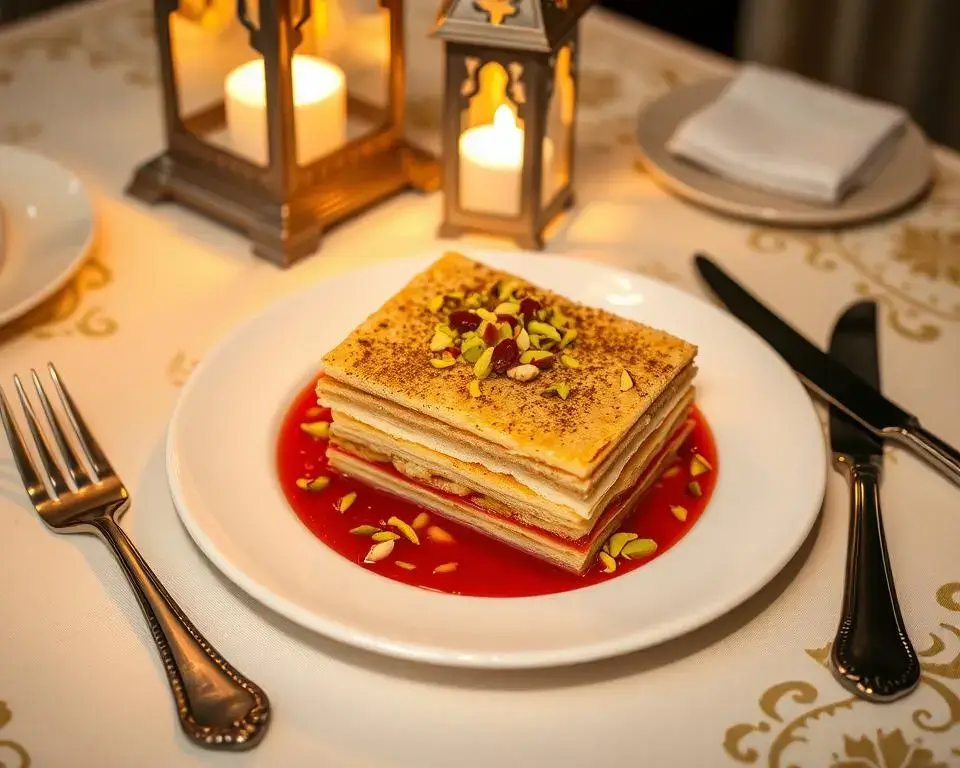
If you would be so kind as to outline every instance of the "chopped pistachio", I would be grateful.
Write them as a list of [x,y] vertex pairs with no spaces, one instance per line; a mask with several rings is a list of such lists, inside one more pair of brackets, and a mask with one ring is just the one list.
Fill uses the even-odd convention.
[[680,472],[680,468],[676,466],[672,466],[666,470],[663,474],[663,478],[671,478],[677,476]]
[[685,507],[677,505],[672,505],[670,508],[671,512],[676,519],[682,522],[686,521],[688,515],[688,511]]
[[414,570],[417,567],[413,564],[408,562],[396,560],[395,565],[402,569],[410,571]]
[[462,301],[466,294],[462,291],[451,291],[446,294],[447,297],[456,301]]
[[530,344],[532,348],[536,350],[540,350],[542,342],[542,337],[538,335],[534,334],[529,334]]
[[495,315],[506,315],[515,316],[519,314],[520,310],[519,304],[507,301],[509,302],[504,302],[498,305],[493,311]]
[[701,455],[699,453],[694,455],[690,465],[690,473],[692,477],[696,477],[702,474],[705,474],[713,469],[712,465]]
[[612,573],[616,570],[617,566],[616,560],[611,555],[601,551],[599,554],[599,558],[604,566],[603,573]]
[[305,478],[301,478],[296,481],[296,486],[302,490],[314,492],[321,491],[327,488],[330,482],[329,478],[324,476],[320,476],[311,480]]
[[539,376],[540,372],[539,368],[532,364],[522,364],[508,369],[506,372],[507,377],[511,379],[523,382],[527,382],[532,380]]
[[473,398],[479,398],[482,394],[480,382],[476,379],[472,379],[468,385],[468,389],[469,395]]
[[361,525],[350,530],[350,533],[359,536],[371,536],[380,532],[380,529],[371,525]]
[[434,574],[450,573],[456,570],[459,565],[455,562],[448,563],[442,564],[433,569]]
[[416,516],[411,525],[415,530],[419,530],[425,527],[429,522],[430,518],[429,514],[425,512],[421,512]]
[[464,341],[461,347],[461,356],[468,362],[472,364],[475,363],[482,353],[485,347],[483,340],[477,337],[473,337]]
[[562,337],[556,328],[546,323],[539,321],[532,321],[527,325],[528,333],[538,335],[551,339],[556,342],[560,342]]
[[442,528],[434,525],[429,527],[427,530],[427,537],[431,540],[438,543],[454,543],[454,537]]
[[442,331],[436,331],[429,345],[430,351],[435,352],[440,352],[454,345],[454,338]]
[[526,351],[530,348],[530,338],[528,333],[525,328],[518,326],[517,328],[518,332],[516,335],[516,339],[518,350],[522,353]]
[[492,370],[492,359],[494,348],[489,346],[481,355],[477,360],[474,366],[474,375],[479,379],[484,379],[488,377]]
[[700,483],[697,481],[691,481],[687,487],[688,492],[691,496],[698,497],[698,498],[702,496],[702,489]]
[[562,382],[551,386],[544,390],[543,394],[548,396],[555,395],[564,400],[568,398],[571,390],[569,386],[565,383]]
[[381,561],[390,555],[396,543],[392,540],[375,543],[370,549],[364,559],[364,563],[373,563]]
[[414,529],[406,522],[395,516],[392,516],[388,519],[387,524],[396,528],[410,541],[415,544],[420,544],[419,539]]
[[575,328],[570,328],[565,331],[560,343],[560,349],[564,349],[572,344],[577,338],[578,332]]
[[560,359],[561,363],[567,367],[573,369],[577,369],[581,368],[580,363],[575,358],[571,356],[566,354],[561,354]]
[[440,332],[445,334],[451,337],[456,337],[458,334],[446,323],[439,323],[435,325],[435,332]]
[[377,542],[392,541],[399,539],[400,535],[391,531],[379,531],[376,533],[372,534],[372,539]]
[[520,354],[519,363],[524,364],[533,363],[537,361],[552,357],[552,353],[547,351],[535,350],[529,350]]
[[302,431],[314,437],[325,439],[328,438],[329,434],[330,422],[318,421],[316,422],[309,422],[301,423],[300,426]]
[[439,312],[442,308],[445,301],[445,297],[441,295],[435,296],[428,301],[428,307],[431,312],[435,313]]
[[620,391],[627,391],[634,387],[634,382],[631,376],[627,370],[622,370],[620,377]]
[[498,286],[497,293],[497,298],[501,301],[507,301],[512,297],[515,291],[522,287],[523,283],[518,280],[510,280],[502,283]]
[[465,306],[469,309],[476,309],[483,306],[484,302],[484,298],[481,294],[475,293],[470,293],[465,300]]
[[309,418],[315,418],[319,416],[324,412],[324,408],[317,406],[313,406],[306,411],[306,416]]
[[628,543],[638,538],[638,534],[629,532],[621,532],[613,534],[608,540],[609,554],[614,558],[619,556],[624,546]]
[[513,330],[510,324],[506,322],[502,322],[498,327],[499,340],[504,340],[513,338]]
[[344,513],[353,505],[357,497],[357,492],[350,492],[338,500],[336,506],[339,512]]
[[451,367],[456,364],[456,359],[448,353],[445,353],[441,358],[432,358],[430,362],[433,367],[439,369],[443,369]]
[[647,538],[640,538],[632,541],[625,545],[621,551],[621,556],[630,559],[635,559],[647,556],[656,551],[657,545],[654,540]]
[[497,320],[496,315],[483,307],[476,309],[476,313],[484,320],[491,322],[496,322]]

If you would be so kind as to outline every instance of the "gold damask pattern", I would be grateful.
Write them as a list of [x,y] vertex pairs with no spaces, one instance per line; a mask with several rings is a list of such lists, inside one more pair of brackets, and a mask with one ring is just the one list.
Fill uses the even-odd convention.
[[[0,765],[3,768],[28,768],[31,763],[31,759],[27,751],[20,743],[10,740],[0,739]],[[0,731],[9,723],[12,718],[12,714],[5,702],[0,701]],[[15,762],[9,762],[11,754]]]
[[187,379],[198,363],[200,359],[189,356],[184,350],[179,350],[167,366],[167,379],[173,386],[178,388],[184,385]]
[[99,338],[113,335],[118,330],[118,322],[98,304],[90,300],[114,281],[112,271],[96,254],[85,262],[67,285],[52,297],[19,318],[0,328],[0,344],[14,337],[29,333],[38,339],[46,339],[77,335],[89,338]]
[[10,84],[16,77],[15,66],[31,55],[40,55],[52,62],[66,61],[75,56],[81,56],[93,70],[102,70],[113,67],[123,67],[125,81],[134,86],[151,87],[157,82],[152,12],[148,3],[132,0],[125,4],[97,10],[72,23],[56,27],[54,31],[44,31],[16,37],[0,46],[0,84]]
[[[752,765],[764,758],[768,768],[796,768],[801,765],[825,765],[815,756],[813,744],[833,746],[829,768],[947,768],[960,756],[960,746],[949,749],[952,763],[943,762],[944,755],[938,755],[924,743],[924,735],[951,733],[960,723],[960,695],[947,685],[960,679],[960,648],[943,660],[949,640],[960,647],[960,626],[941,622],[940,633],[930,632],[931,644],[917,653],[922,659],[921,689],[914,695],[919,697],[924,685],[930,695],[920,699],[908,722],[900,722],[888,729],[876,728],[868,732],[848,732],[833,736],[837,720],[855,708],[876,706],[853,696],[844,696],[819,704],[820,692],[813,684],[800,680],[785,681],[772,686],[761,695],[758,705],[764,717],[756,723],[740,723],[727,729],[723,743],[725,752],[737,762]],[[960,614],[960,582],[950,582],[941,586],[936,593],[937,602],[948,611]],[[829,643],[822,648],[807,650],[809,656],[824,666],[828,665],[830,647]],[[931,711],[929,701],[933,701],[941,712]],[[787,715],[789,704],[798,706],[791,715]],[[955,741],[960,745],[960,734]]]
[[494,25],[501,25],[506,18],[514,16],[519,10],[517,6],[521,0],[475,0],[474,5],[479,9],[487,13],[489,22]]

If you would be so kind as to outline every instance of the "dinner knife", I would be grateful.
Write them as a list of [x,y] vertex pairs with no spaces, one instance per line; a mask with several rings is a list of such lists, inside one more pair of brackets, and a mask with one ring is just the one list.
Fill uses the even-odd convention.
[[695,263],[702,277],[731,313],[765,340],[794,370],[809,389],[856,420],[879,437],[893,440],[912,450],[960,486],[960,452],[925,429],[916,417],[891,401],[843,364],[835,360],[818,348],[765,306],[704,254],[695,254]]
[[[881,512],[880,487],[883,468],[883,440],[832,404],[829,410],[830,444],[837,467],[846,474],[851,485],[849,530],[843,602],[840,621],[830,654],[831,667],[841,684],[867,701],[885,702],[901,698],[915,689],[920,681],[920,664],[901,617],[887,550]],[[830,344],[830,355],[845,365],[872,387],[880,390],[877,332],[876,303],[863,300],[846,310],[835,325]]]

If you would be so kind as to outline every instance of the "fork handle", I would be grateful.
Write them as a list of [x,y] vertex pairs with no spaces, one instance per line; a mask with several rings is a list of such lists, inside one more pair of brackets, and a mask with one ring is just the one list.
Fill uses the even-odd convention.
[[918,659],[902,620],[889,561],[882,521],[879,490],[881,469],[878,464],[842,455],[836,461],[848,473],[851,486],[850,521],[844,595],[841,619],[831,652],[833,671],[843,685],[863,698],[876,702],[888,702],[909,694],[919,684],[921,671]]
[[256,745],[266,731],[270,709],[268,698],[258,686],[235,670],[210,644],[186,617],[161,584],[126,534],[110,514],[95,521],[94,525],[120,563],[137,597],[162,660],[175,701],[181,726],[188,737],[202,747],[223,750],[245,750]]

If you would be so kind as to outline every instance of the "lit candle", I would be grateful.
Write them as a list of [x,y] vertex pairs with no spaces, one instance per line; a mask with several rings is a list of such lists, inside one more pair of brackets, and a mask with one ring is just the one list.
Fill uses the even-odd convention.
[[[463,133],[459,142],[460,170],[460,205],[462,210],[515,217],[520,212],[521,194],[521,179],[524,157],[524,131],[518,127],[512,111],[505,103],[495,111],[493,123],[472,128]],[[544,138],[543,149],[543,174],[546,179],[552,172],[552,143]]]
[[[292,75],[295,130],[298,164],[305,165],[340,148],[346,141],[347,97],[344,72],[338,67],[320,58],[298,54],[292,58]],[[257,59],[246,63],[231,72],[225,82],[225,106],[230,145],[235,152],[258,164],[266,164],[268,157],[266,99],[266,89],[263,59]]]

